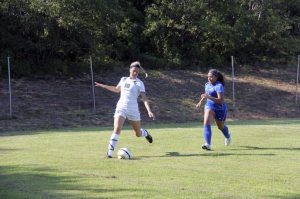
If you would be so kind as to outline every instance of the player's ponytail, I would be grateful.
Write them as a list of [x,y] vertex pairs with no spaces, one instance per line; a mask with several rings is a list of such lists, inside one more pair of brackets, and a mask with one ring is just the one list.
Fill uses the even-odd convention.
[[219,70],[215,69],[210,69],[209,72],[210,73],[214,75],[216,78],[217,76],[217,81],[219,81],[224,87],[225,85],[225,80],[223,75]]

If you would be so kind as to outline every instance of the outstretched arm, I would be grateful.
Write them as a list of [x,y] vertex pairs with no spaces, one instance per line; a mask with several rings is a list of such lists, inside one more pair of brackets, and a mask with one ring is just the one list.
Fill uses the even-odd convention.
[[155,120],[155,116],[151,110],[148,100],[146,96],[145,92],[141,92],[141,96],[142,100],[143,101],[148,113],[149,117],[153,119],[154,120]]
[[120,93],[120,87],[118,86],[111,86],[103,84],[96,82],[95,83],[96,88],[97,87],[101,87],[112,92],[119,93]]

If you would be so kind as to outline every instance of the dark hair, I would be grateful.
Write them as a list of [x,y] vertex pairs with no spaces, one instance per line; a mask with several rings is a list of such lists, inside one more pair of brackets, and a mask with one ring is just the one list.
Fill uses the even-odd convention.
[[225,86],[225,82],[223,74],[218,70],[216,69],[210,69],[208,73],[210,73],[214,75],[216,78],[217,76],[217,81],[221,82],[222,85]]
[[136,62],[131,63],[130,68],[135,67],[139,68],[140,70],[141,68],[141,66],[139,62],[138,61],[134,61]]

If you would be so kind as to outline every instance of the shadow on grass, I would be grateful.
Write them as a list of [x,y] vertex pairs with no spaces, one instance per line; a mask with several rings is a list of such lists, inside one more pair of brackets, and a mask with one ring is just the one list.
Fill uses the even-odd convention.
[[223,153],[215,152],[212,150],[213,151],[208,151],[204,153],[200,154],[201,153],[188,154],[184,154],[177,152],[166,152],[166,154],[161,156],[142,156],[134,158],[133,160],[139,160],[143,158],[163,157],[195,157],[200,156],[198,157],[204,156],[213,157],[230,156],[274,156],[277,154],[269,153],[257,154],[243,153],[239,154],[235,153]]
[[268,198],[281,199],[299,199],[300,198],[300,194],[291,194],[293,195],[281,196],[276,196],[272,195],[266,197]]
[[1,148],[0,146],[0,151],[1,153],[5,153],[17,151],[21,151],[23,149],[17,149],[5,148]]
[[243,149],[231,149],[234,150],[290,150],[292,151],[297,150],[295,151],[300,150],[300,148],[286,147],[265,147],[249,146],[236,146]]
[[[128,193],[134,192],[137,194],[143,194],[151,190],[131,188],[133,189],[126,189],[118,187],[109,189],[100,187],[96,185],[94,186],[85,186],[84,182],[87,176],[84,175],[80,176],[58,176],[58,174],[62,172],[46,167],[42,167],[32,168],[36,165],[30,165],[26,166],[0,166],[0,198],[12,198],[16,199],[21,198],[29,198],[33,199],[46,198],[91,198],[89,199],[98,198],[116,198],[113,194],[122,195],[127,198],[136,197],[133,195],[125,195]],[[117,177],[98,176],[91,176],[100,180],[103,179],[116,180]],[[104,194],[109,193],[105,197],[100,194]]]

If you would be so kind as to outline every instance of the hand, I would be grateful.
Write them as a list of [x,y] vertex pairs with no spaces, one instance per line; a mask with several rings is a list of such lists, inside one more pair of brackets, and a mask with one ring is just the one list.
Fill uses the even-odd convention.
[[152,120],[155,120],[155,115],[150,111],[149,113],[148,111],[148,115],[151,119],[152,117]]
[[203,94],[202,93],[201,98],[199,102],[197,103],[196,108],[197,109],[199,109],[201,107],[202,103],[205,98],[206,97],[202,97],[202,95],[205,95]]
[[94,82],[96,87],[100,87],[104,88],[104,84],[98,83],[99,82]]
[[202,94],[201,95],[201,101],[203,99],[207,99],[208,98],[208,94],[206,93]]

